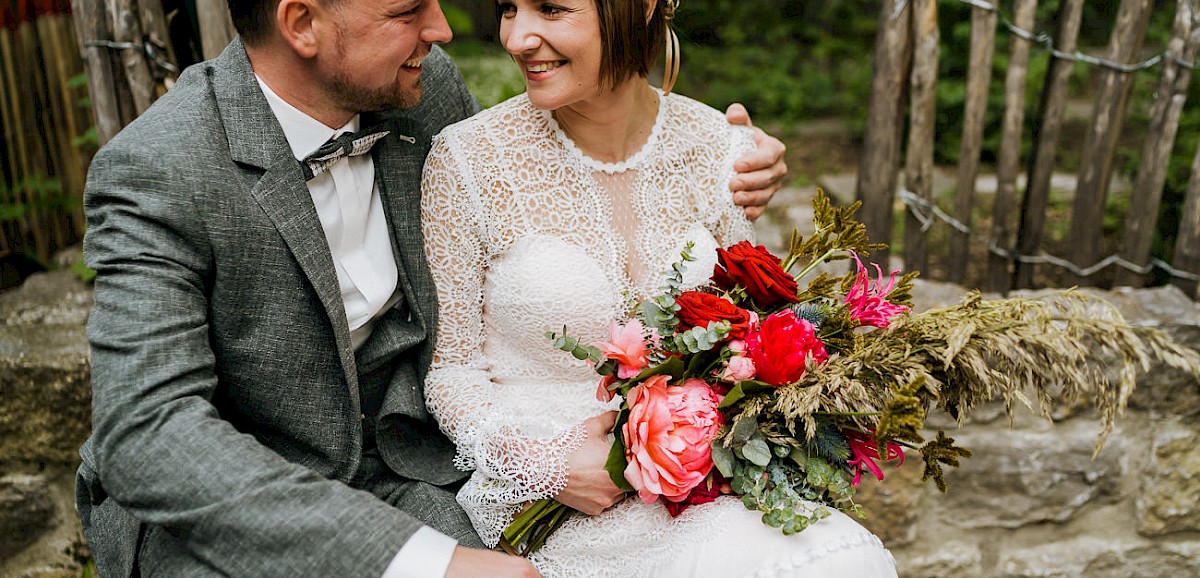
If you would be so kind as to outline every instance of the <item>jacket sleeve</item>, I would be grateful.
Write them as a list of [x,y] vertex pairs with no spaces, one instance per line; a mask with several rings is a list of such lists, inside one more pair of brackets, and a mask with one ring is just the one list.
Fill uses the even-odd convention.
[[[210,291],[218,279],[203,213],[192,195],[199,186],[186,180],[170,162],[186,155],[120,136],[93,159],[85,198],[88,226],[84,247],[88,265],[97,271],[94,308],[89,321],[93,376],[93,439],[96,473],[106,495],[135,517],[167,537],[197,564],[225,576],[380,576],[396,552],[421,525],[418,520],[371,495],[285,459],[226,421],[212,402],[218,383],[209,323]],[[314,409],[313,420],[332,419]]]

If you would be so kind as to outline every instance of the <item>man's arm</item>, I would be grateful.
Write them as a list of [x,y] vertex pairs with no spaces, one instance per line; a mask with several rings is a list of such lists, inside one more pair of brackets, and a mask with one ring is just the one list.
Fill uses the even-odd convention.
[[[211,401],[217,392],[216,357],[211,345],[208,298],[216,278],[206,222],[191,197],[196,188],[179,181],[179,172],[195,168],[173,167],[148,144],[139,145],[126,138],[121,145],[102,151],[93,161],[87,195],[88,230],[85,244],[88,264],[97,271],[95,302],[88,329],[93,355],[93,441],[99,478],[108,496],[137,518],[153,525],[146,542],[227,576],[380,576],[395,553],[421,525],[419,521],[374,497],[287,460],[224,420]],[[271,384],[287,393],[291,384]]]
[[786,147],[781,141],[754,127],[746,110],[741,104],[733,103],[726,111],[728,121],[732,124],[748,126],[754,128],[756,148],[740,157],[735,163],[734,168],[737,173],[731,181],[730,186],[736,204],[744,207],[747,218],[754,220],[760,216],[773,196],[781,187],[788,170],[784,158]]

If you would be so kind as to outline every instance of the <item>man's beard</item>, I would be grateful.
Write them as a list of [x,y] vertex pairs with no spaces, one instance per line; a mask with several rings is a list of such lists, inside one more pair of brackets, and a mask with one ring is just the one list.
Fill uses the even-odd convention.
[[[406,91],[395,85],[388,87],[372,89],[363,89],[354,85],[351,80],[339,70],[330,80],[329,89],[341,105],[347,110],[354,110],[360,112],[372,112],[393,109],[411,109],[419,103],[422,92],[419,78],[413,89]],[[336,42],[338,51],[343,55],[348,53],[347,40],[349,33],[339,25]]]
[[355,86],[343,74],[339,73],[330,80],[329,88],[337,100],[348,110],[354,110],[360,112],[372,112],[390,109],[409,109],[415,107],[419,103],[422,92],[419,79],[413,90],[403,91],[394,86],[390,87],[371,89],[365,89]]

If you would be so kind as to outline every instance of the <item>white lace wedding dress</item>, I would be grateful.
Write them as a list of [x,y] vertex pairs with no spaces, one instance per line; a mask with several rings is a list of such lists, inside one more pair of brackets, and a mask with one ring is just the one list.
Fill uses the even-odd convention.
[[[458,496],[485,543],[493,546],[516,511],[526,502],[558,494],[567,480],[566,457],[582,439],[581,421],[616,406],[595,400],[598,377],[586,363],[552,347],[543,332],[562,329],[589,342],[607,340],[611,320],[627,317],[632,301],[652,294],[688,239],[696,243],[685,279],[696,285],[711,275],[716,247],[752,237],[752,229],[728,191],[734,159],[753,146],[749,130],[729,126],[721,113],[676,94],[662,98],[653,132],[640,151],[622,163],[606,164],[587,158],[559,128],[549,113],[534,108],[523,94],[446,129],[436,140],[425,167],[422,216],[428,257],[439,292],[440,308],[435,359],[426,384],[427,405],[459,448],[460,466],[476,470]],[[660,504],[645,504],[634,496],[594,518],[578,514],[561,527],[531,559],[545,577],[667,577],[810,576],[817,578],[895,577],[894,562],[876,537],[839,512],[799,534],[785,537],[732,497],[693,507],[673,519]]]

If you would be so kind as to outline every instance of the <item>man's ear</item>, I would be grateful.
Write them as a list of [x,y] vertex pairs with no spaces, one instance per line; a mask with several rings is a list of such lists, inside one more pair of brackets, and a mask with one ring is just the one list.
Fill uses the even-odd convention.
[[317,28],[314,24],[316,13],[319,9],[312,0],[281,0],[276,7],[275,23],[280,32],[283,39],[298,55],[304,58],[312,58],[316,56],[318,47]]
[[645,6],[645,21],[648,26],[657,6],[658,0],[644,0]]

